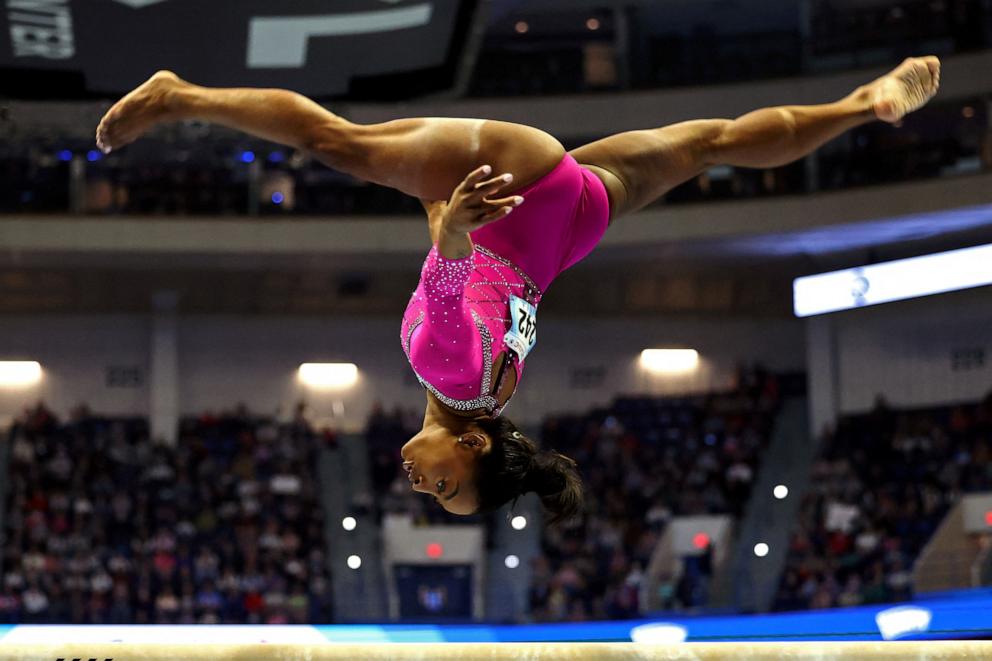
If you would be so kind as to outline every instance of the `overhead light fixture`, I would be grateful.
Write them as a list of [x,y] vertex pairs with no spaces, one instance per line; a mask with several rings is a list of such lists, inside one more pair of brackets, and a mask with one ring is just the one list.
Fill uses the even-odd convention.
[[691,349],[646,349],[641,352],[640,359],[640,365],[647,371],[658,373],[680,373],[692,371],[698,366],[699,358],[698,351]]
[[803,317],[931,295],[992,284],[992,243],[980,246],[938,253],[797,278],[793,286],[795,316]]
[[300,365],[298,372],[299,379],[308,386],[316,388],[344,388],[355,384],[358,378],[358,367],[353,363],[305,363]]
[[22,387],[36,384],[42,379],[42,370],[40,364],[36,361],[0,361],[0,386],[15,387]]

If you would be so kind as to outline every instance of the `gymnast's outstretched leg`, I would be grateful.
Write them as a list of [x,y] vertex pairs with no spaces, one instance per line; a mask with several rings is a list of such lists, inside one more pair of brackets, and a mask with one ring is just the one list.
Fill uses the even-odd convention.
[[564,148],[555,138],[535,128],[503,122],[474,119],[436,118],[403,119],[372,125],[354,124],[294,92],[276,89],[236,88],[207,88],[187,83],[171,72],[161,71],[114,105],[103,118],[97,130],[97,144],[106,151],[123,147],[158,124],[191,119],[208,121],[310,152],[324,164],[358,178],[393,188],[422,199],[446,200],[469,172],[486,163],[497,173],[513,173],[514,183],[506,192],[529,184],[551,171],[564,157]]
[[807,155],[831,139],[852,128],[877,119],[894,122],[926,103],[936,92],[939,85],[940,61],[933,56],[908,59],[887,75],[857,89],[845,98],[834,103],[811,106],[788,106],[759,109],[734,120],[708,119],[685,122],[661,128],[621,133],[589,144],[570,152],[575,159],[595,172],[606,184],[610,196],[612,220],[637,210],[657,199],[673,187],[718,164],[760,168],[778,167]]

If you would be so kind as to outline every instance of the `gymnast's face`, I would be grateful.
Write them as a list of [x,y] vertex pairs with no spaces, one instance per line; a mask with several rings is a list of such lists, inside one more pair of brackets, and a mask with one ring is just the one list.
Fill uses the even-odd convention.
[[401,452],[404,467],[414,490],[431,495],[448,512],[461,515],[473,514],[478,508],[478,498],[475,486],[475,473],[479,457],[490,449],[490,441],[484,433],[470,425],[456,434],[444,426],[435,424],[427,426],[403,446]]

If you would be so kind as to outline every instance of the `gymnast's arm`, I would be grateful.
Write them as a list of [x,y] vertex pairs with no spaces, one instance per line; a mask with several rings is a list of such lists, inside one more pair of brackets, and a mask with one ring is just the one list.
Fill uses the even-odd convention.
[[413,335],[409,349],[411,363],[419,376],[450,396],[460,397],[444,386],[454,387],[478,381],[482,367],[481,341],[465,297],[465,288],[474,267],[474,257],[469,244],[468,255],[454,259],[447,258],[440,253],[437,246],[433,246],[424,263],[421,275],[421,290],[424,297],[424,314],[422,324]]
[[421,275],[426,311],[422,327],[413,339],[410,349],[412,362],[421,376],[440,387],[442,381],[450,383],[477,383],[483,363],[481,340],[465,298],[465,286],[474,267],[473,247],[470,232],[507,215],[523,199],[518,196],[501,199],[491,199],[494,194],[512,181],[512,176],[504,175],[485,182],[491,168],[483,167],[470,174],[454,192],[448,202],[421,201],[427,213],[433,247],[426,260]]
[[427,212],[432,243],[437,247],[439,254],[448,259],[459,259],[471,255],[473,246],[469,233],[504,217],[524,201],[522,196],[511,196],[503,198],[493,198],[499,191],[513,181],[511,173],[485,180],[492,170],[489,165],[481,167],[469,174],[455,190],[447,202],[420,200]]

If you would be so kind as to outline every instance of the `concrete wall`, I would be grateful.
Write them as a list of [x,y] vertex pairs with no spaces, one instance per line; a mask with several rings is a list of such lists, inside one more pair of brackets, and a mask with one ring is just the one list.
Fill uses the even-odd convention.
[[[864,309],[838,315],[836,325],[839,366],[839,405],[842,412],[855,412],[869,409],[877,393],[883,393],[892,405],[909,407],[977,400],[992,389],[992,289],[985,288]],[[980,365],[970,358],[976,350],[984,354],[984,360]]]
[[[879,392],[896,406],[918,406],[978,399],[992,388],[992,291],[985,288],[846,312],[810,320],[774,319],[707,319],[636,317],[602,319],[549,317],[540,321],[538,347],[529,359],[523,384],[507,413],[526,425],[554,412],[580,411],[609,402],[617,393],[681,394],[727,388],[737,363],[758,361],[775,370],[804,370],[809,362],[813,394],[826,388],[835,398],[828,408],[846,413],[868,410]],[[390,317],[352,317],[340,318],[189,316],[177,320],[180,414],[227,408],[241,401],[256,411],[289,411],[297,400],[306,399],[315,416],[347,429],[360,429],[373,401],[418,408],[423,405],[423,392],[413,379],[399,344],[399,319]],[[148,415],[150,398],[148,382],[151,318],[137,315],[53,316],[4,317],[0,323],[0,359],[36,359],[46,372],[41,384],[25,389],[0,389],[0,422],[26,405],[41,398],[63,414],[80,401],[103,413]],[[360,381],[347,391],[312,391],[296,381],[296,367],[305,361],[349,361],[360,366]],[[646,347],[691,347],[701,352],[699,370],[683,376],[654,377],[638,367],[639,352]],[[137,367],[144,379],[132,387],[108,386],[107,369]],[[833,342],[833,348],[817,362],[816,344]],[[819,331],[808,335],[805,326],[819,324]],[[983,353],[984,363],[968,359]]]
[[882,394],[890,404],[897,407],[918,407],[979,400],[992,390],[992,287],[964,291],[865,308],[806,319],[810,393],[811,433],[817,434],[839,414],[863,412],[872,408],[877,395]]

